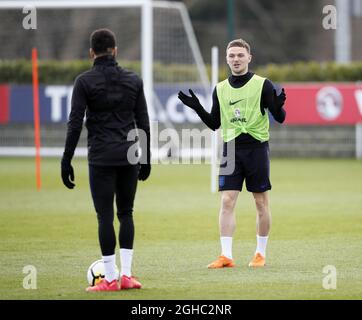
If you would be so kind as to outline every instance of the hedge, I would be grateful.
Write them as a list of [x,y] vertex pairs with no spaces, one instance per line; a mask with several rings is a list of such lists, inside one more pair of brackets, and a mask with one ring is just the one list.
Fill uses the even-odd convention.
[[291,64],[286,64],[282,65],[270,64],[256,69],[257,73],[277,82],[288,82],[295,81],[299,82],[308,81],[317,81],[322,82],[326,81],[339,82],[345,81],[350,82],[362,81],[362,62],[354,62],[350,64],[339,64],[332,62],[321,63],[313,61],[314,62],[298,62]]
[[[346,65],[338,64],[332,62],[320,63],[312,61],[313,62],[298,62],[290,64],[276,65],[278,64],[270,64],[252,69],[258,74],[277,82],[306,81],[340,81],[354,82],[362,80],[362,62],[355,62]],[[39,82],[43,84],[69,84],[73,83],[76,76],[82,72],[90,68],[92,64],[90,60],[58,61],[39,61]],[[197,79],[197,69],[195,65],[191,65],[171,64],[167,65],[155,62],[154,67],[154,78],[155,82],[164,82],[175,83]],[[5,83],[22,84],[31,83],[32,79],[31,71],[32,69],[30,61],[26,60],[0,60],[0,83]],[[140,75],[140,62],[120,61],[120,65],[136,72]],[[229,75],[227,66],[223,66],[219,72],[220,79],[224,79]],[[208,73],[210,73],[211,67],[207,66]]]

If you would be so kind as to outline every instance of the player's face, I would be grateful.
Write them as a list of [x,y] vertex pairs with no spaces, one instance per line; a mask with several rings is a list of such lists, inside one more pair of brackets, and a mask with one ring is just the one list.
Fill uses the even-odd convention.
[[226,59],[229,66],[233,75],[240,75],[244,74],[249,71],[248,70],[248,64],[249,64],[251,60],[251,56],[248,52],[246,48],[238,47],[232,47],[227,50],[227,54]]

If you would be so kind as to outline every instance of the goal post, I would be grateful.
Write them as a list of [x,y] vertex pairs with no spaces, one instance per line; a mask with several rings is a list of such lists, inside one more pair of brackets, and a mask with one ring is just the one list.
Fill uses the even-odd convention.
[[165,1],[139,0],[104,0],[100,1],[96,0],[68,0],[56,1],[46,0],[16,1],[4,1],[0,2],[0,9],[22,9],[26,7],[33,7],[37,9],[65,9],[114,8],[137,7],[141,8],[142,12],[141,25],[141,64],[142,76],[144,83],[144,90],[147,101],[151,104],[150,109],[150,118],[154,119],[153,111],[154,107],[153,102],[153,14],[153,8],[177,9],[180,13],[181,17],[188,39],[191,50],[197,66],[201,81],[205,91],[209,91],[209,82],[205,65],[199,49],[189,16],[186,8],[184,4],[180,2],[177,3]]
[[[218,130],[214,130],[216,131],[212,131],[211,143],[211,159],[210,188],[212,193],[216,193],[217,189],[217,168],[218,134]],[[214,46],[211,50],[212,65],[211,88],[215,88],[218,82],[219,70],[219,63],[218,59],[219,53],[218,47]]]
[[[181,104],[177,97],[177,91],[193,88],[203,102],[209,101],[210,83],[207,72],[186,7],[182,2],[139,0],[70,0],[56,1],[48,0],[18,1],[0,1],[0,20],[2,20],[3,34],[0,29],[0,36],[5,40],[0,55],[0,61],[15,60],[30,60],[30,47],[38,47],[40,64],[47,61],[88,61],[88,39],[90,32],[97,28],[106,27],[116,32],[119,57],[122,66],[125,61],[125,67],[139,73],[142,77],[151,120],[159,122],[161,130],[168,127],[179,132],[184,128],[202,128],[203,124],[191,110]],[[69,113],[72,82],[68,77],[66,83],[40,83],[42,131],[48,126],[49,135],[42,135],[42,155],[49,150],[49,155],[54,156],[50,149],[59,150],[64,143],[65,112]],[[19,123],[30,125],[29,117],[21,110],[28,109],[27,88],[21,88],[22,83],[8,83],[10,94],[18,99],[10,99],[11,116],[8,123],[0,128],[1,133],[0,154],[6,154],[7,150],[21,154],[12,148],[17,147],[24,147],[24,155],[29,155],[29,148],[33,147],[27,139],[25,131],[19,130]],[[21,25],[24,15],[23,8],[35,7],[37,15],[37,30],[24,30]],[[85,146],[82,136],[76,155],[85,153],[81,148]],[[12,38],[6,41],[5,27],[13,31]],[[210,148],[200,150],[209,158]],[[24,137],[14,136],[20,134]]]
[[[141,47],[142,53],[141,66],[142,72],[142,76],[144,83],[144,90],[146,98],[149,103],[152,103],[153,91],[153,80],[152,76],[153,70],[153,33],[152,0],[104,0],[100,1],[88,0],[87,1],[75,0],[49,1],[51,0],[35,0],[31,1],[4,1],[0,2],[0,9],[20,9],[32,7],[36,9],[72,9],[105,8],[139,7],[142,9],[142,17],[141,21],[142,25]],[[153,105],[151,105],[149,110],[151,119],[153,116]]]

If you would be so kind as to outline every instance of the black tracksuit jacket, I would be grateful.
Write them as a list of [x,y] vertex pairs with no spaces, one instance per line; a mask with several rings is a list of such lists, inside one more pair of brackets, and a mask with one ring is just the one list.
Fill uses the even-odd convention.
[[[73,91],[71,105],[71,111],[67,125],[67,133],[63,161],[71,161],[82,130],[84,115],[86,115],[86,125],[88,132],[88,160],[90,165],[105,166],[117,166],[128,165],[127,154],[128,148],[136,142],[127,140],[127,136],[130,130],[137,128],[142,130],[146,133],[147,141],[147,149],[142,151],[147,153],[147,158],[149,162],[150,152],[150,126],[142,80],[134,73],[119,67],[113,56],[108,55],[95,58],[93,68],[81,74],[76,78]],[[141,146],[146,145],[141,140]]]

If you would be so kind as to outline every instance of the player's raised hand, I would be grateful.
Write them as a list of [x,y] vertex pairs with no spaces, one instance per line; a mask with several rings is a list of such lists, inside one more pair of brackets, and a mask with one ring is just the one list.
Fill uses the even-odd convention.
[[67,188],[72,189],[75,187],[74,180],[74,172],[73,168],[70,163],[71,162],[63,161],[61,163],[61,175],[63,182],[63,183]]
[[178,97],[182,102],[185,105],[193,109],[197,109],[197,108],[201,107],[199,100],[191,89],[189,89],[190,96],[187,95],[181,91],[179,91],[178,96]]
[[284,88],[282,88],[280,93],[277,96],[277,93],[275,89],[274,90],[274,98],[275,106],[279,109],[283,106],[286,100],[286,96]]

